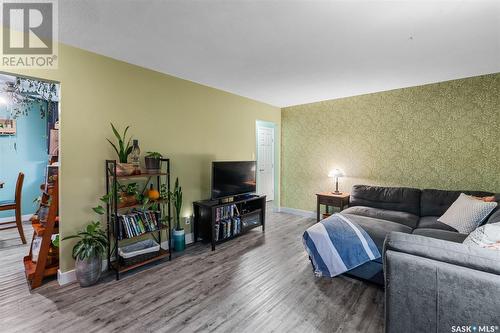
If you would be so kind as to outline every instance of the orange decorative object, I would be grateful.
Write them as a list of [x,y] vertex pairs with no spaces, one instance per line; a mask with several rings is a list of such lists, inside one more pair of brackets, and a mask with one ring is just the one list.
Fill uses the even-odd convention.
[[151,184],[148,193],[148,198],[152,201],[158,200],[160,198],[160,194],[159,191],[153,188],[153,184]]

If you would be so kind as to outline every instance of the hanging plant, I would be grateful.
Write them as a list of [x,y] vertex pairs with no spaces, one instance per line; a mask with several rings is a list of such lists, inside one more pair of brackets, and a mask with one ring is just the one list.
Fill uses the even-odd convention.
[[[27,116],[30,109],[35,102],[40,104],[39,112],[42,119],[50,115],[52,110],[51,103],[58,100],[57,84],[32,79],[20,78],[16,78],[15,82],[6,81],[3,90],[7,95],[9,99],[9,103],[12,107],[10,113],[10,118],[15,119],[21,116]],[[39,102],[46,101],[47,105]]]

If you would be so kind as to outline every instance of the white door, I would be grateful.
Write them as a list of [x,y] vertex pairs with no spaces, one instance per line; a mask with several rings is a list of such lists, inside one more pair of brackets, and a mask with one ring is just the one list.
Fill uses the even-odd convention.
[[267,195],[267,201],[274,201],[274,128],[268,127],[264,127],[258,126],[257,131],[257,190],[260,195]]

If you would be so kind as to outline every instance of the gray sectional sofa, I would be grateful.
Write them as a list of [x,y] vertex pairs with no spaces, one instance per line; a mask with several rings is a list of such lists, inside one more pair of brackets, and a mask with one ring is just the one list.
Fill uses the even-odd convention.
[[388,234],[385,244],[384,252],[385,290],[385,333],[417,332],[499,332],[500,322],[500,255],[497,251],[467,246],[461,244],[413,234],[395,233]]
[[[384,240],[389,233],[394,232],[417,235],[449,241],[461,244],[467,235],[458,232],[448,225],[436,221],[451,205],[461,193],[478,196],[490,196],[495,195],[498,202],[500,195],[495,193],[476,191],[452,191],[429,189],[420,190],[415,188],[395,187],[385,187],[362,185],[354,185],[351,192],[349,207],[341,212],[359,225],[371,236],[381,253],[383,253]],[[369,262],[350,271],[348,274],[380,284],[384,283],[382,258],[375,261]],[[498,206],[485,221],[485,223],[500,222],[500,209]]]

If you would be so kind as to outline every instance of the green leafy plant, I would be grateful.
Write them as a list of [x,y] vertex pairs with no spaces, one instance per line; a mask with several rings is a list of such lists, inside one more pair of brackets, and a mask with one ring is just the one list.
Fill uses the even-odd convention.
[[[77,234],[64,237],[63,240],[78,238],[79,240],[73,248],[72,254],[73,258],[83,260],[97,256],[102,257],[104,254],[109,244],[106,234],[101,228],[101,225],[99,221],[94,221],[87,225],[84,230],[77,233]],[[100,205],[92,208],[94,212],[100,215],[105,214],[105,209]],[[112,197],[109,193],[101,197],[100,201],[108,204]],[[59,239],[57,238],[57,247],[59,244]]]
[[106,251],[108,245],[108,241],[105,232],[101,229],[100,222],[92,222],[86,226],[84,230],[77,233],[78,234],[72,235],[62,239],[65,240],[76,238],[80,240],[73,246],[72,256],[74,259],[85,260],[91,258],[98,257],[102,257]]
[[[28,116],[29,112],[33,112],[34,108],[39,106],[40,115],[42,119],[50,115],[54,112],[54,104],[58,99],[58,95],[57,84],[38,80],[18,77],[15,82],[8,81],[4,83],[4,90],[9,93],[9,104],[12,105],[10,112],[11,119],[16,119],[21,116]],[[43,103],[44,100],[48,103]]]
[[159,159],[163,157],[161,153],[157,152],[147,152],[147,153],[146,157],[150,158]]
[[[99,200],[105,204],[109,204],[111,201],[113,197],[113,195],[111,192],[107,194],[102,196]],[[97,206],[92,208],[92,210],[96,213],[100,215],[104,215],[105,213],[105,209],[100,205]]]
[[138,184],[134,182],[135,183],[131,183],[124,185],[120,185],[119,189],[120,189],[121,192],[126,194],[127,195],[136,195],[136,197],[139,193],[138,188],[139,190],[139,188]]
[[110,123],[114,134],[118,142],[118,147],[109,139],[106,140],[112,145],[118,156],[120,164],[121,163],[127,163],[128,157],[131,152],[133,148],[130,144],[132,138],[131,137],[127,140],[126,136],[129,128],[129,126],[126,127],[122,135],[120,135],[120,134],[112,123]]
[[[141,203],[148,204],[144,203],[146,196],[139,191],[139,184],[135,183],[130,183],[125,185],[123,184],[118,184],[118,191],[121,192],[117,194],[118,198],[116,198],[120,201],[124,200],[124,196],[135,196],[136,200]],[[111,204],[114,197],[113,190],[111,192],[101,197],[100,201],[105,204]],[[94,212],[101,215],[105,214],[105,208],[101,205],[92,208]]]
[[180,214],[182,206],[182,201],[183,195],[181,186],[179,186],[179,181],[177,177],[175,183],[175,184],[173,192],[169,192],[169,197],[174,207],[174,211],[176,219],[176,230],[182,230],[181,226],[180,225]]

